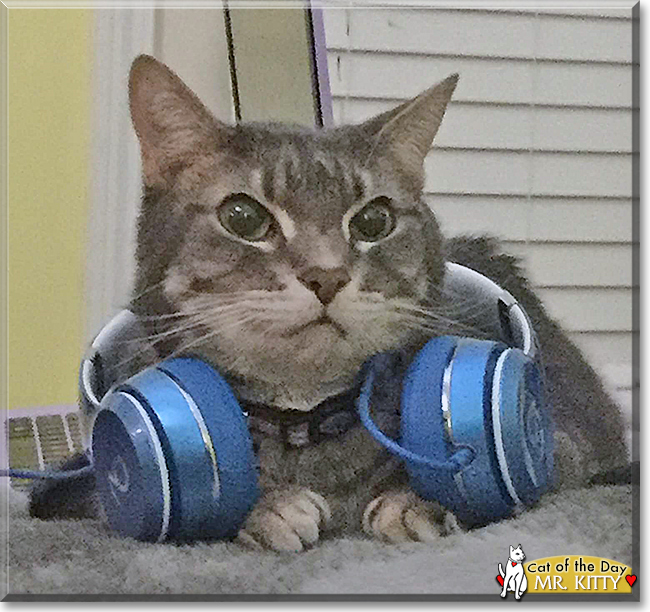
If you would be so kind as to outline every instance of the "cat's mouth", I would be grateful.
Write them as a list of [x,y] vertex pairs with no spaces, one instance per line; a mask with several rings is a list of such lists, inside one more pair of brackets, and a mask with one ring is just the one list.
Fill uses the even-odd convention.
[[345,329],[325,313],[324,312],[321,316],[306,323],[291,328],[282,334],[283,337],[292,337],[308,330],[324,326],[328,326],[341,337],[345,337],[349,334]]

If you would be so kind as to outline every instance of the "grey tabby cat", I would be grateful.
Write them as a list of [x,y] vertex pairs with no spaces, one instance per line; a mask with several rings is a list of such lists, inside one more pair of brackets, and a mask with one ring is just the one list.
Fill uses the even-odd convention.
[[[225,375],[249,413],[259,461],[263,495],[238,534],[241,542],[282,551],[301,551],[325,535],[360,531],[390,542],[433,541],[457,527],[454,518],[436,503],[423,501],[409,491],[404,466],[379,446],[356,420],[321,437],[297,435],[324,422],[320,414],[352,414],[359,368],[371,355],[385,351],[401,351],[404,363],[432,336],[455,331],[482,336],[471,320],[471,308],[451,307],[441,287],[447,259],[479,270],[515,295],[526,308],[540,337],[556,425],[558,486],[583,486],[593,474],[627,463],[620,414],[589,365],[535,297],[513,258],[499,252],[497,242],[485,237],[444,240],[432,210],[423,202],[424,162],[456,85],[455,74],[413,99],[362,124],[319,130],[276,124],[225,125],[216,119],[172,71],[149,56],[140,56],[132,66],[129,89],[132,118],[141,147],[145,193],[138,225],[136,289],[131,305],[147,327],[147,348],[151,362],[186,351],[207,359]],[[33,491],[31,508],[33,516],[79,516],[88,512],[92,478],[80,484],[46,484]],[[383,385],[390,409],[376,416],[385,432],[397,435],[399,400],[388,382]]]

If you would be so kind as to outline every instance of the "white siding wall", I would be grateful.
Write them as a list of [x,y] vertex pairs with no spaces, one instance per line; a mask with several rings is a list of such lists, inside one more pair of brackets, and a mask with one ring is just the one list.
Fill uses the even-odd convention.
[[453,72],[460,72],[460,81],[427,163],[426,194],[446,233],[487,232],[500,236],[508,250],[523,257],[528,272],[551,312],[563,325],[603,375],[628,415],[631,407],[632,369],[632,113],[639,110],[632,108],[632,10],[625,9],[499,10],[413,8],[325,9],[324,16],[335,122],[357,122],[399,103]]

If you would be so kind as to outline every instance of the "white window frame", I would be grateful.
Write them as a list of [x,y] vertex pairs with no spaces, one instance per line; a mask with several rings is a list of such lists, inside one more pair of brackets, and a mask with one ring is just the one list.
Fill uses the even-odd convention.
[[128,304],[132,288],[135,269],[134,253],[136,221],[142,193],[140,155],[137,140],[132,128],[128,105],[128,76],[131,63],[138,54],[145,53],[155,56],[180,74],[216,116],[225,121],[234,120],[226,37],[223,22],[223,11],[218,8],[207,10],[136,8],[132,9],[95,9],[93,74],[92,139],[87,257],[85,292],[86,304],[85,336],[87,343],[115,313]]

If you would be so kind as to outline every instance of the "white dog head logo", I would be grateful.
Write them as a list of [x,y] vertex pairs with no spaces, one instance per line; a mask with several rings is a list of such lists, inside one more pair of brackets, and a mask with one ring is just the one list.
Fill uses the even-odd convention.
[[520,543],[516,548],[510,546],[509,556],[505,571],[500,563],[498,564],[499,576],[496,577],[502,588],[500,595],[503,599],[506,597],[508,591],[514,592],[515,599],[519,600],[526,591],[528,582],[523,564],[525,559],[525,555]]

